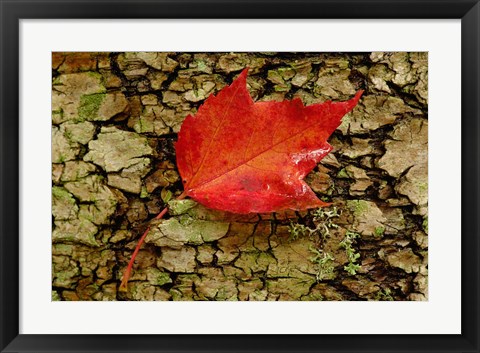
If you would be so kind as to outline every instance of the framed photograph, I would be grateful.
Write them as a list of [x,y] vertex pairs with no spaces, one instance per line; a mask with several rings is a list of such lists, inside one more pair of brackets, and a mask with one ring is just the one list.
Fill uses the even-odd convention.
[[1,80],[1,295],[1,352],[143,352],[210,351],[407,352],[479,352],[478,127],[480,4],[476,1],[387,1],[375,3],[359,1],[213,1],[22,2],[2,1]]

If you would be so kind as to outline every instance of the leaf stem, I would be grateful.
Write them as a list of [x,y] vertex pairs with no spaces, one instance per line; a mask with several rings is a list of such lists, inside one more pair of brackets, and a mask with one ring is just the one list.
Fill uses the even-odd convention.
[[[131,257],[125,272],[124,272],[120,286],[118,291],[126,292],[128,283],[134,263],[136,257],[140,249],[140,248],[144,241],[151,228],[149,225],[139,240],[135,249]],[[162,218],[168,211],[168,207],[165,207],[153,220],[158,220]],[[182,200],[187,196],[187,192],[184,191],[176,200]]]

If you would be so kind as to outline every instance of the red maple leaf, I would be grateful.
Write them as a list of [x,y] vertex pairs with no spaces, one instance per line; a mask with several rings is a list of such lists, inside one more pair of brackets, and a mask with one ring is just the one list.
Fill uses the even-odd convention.
[[[247,90],[246,79],[248,70],[246,68],[231,85],[221,90],[217,96],[210,95],[194,116],[189,115],[183,122],[176,147],[177,165],[184,184],[184,192],[176,199],[181,199],[188,196],[210,208],[237,213],[261,213],[272,212],[288,209],[299,210],[328,205],[319,199],[303,179],[332,148],[327,139],[340,124],[343,116],[355,107],[363,91],[359,91],[351,100],[343,102],[326,102],[305,107],[300,99],[278,102],[253,102]],[[124,273],[120,287],[121,292],[127,290],[127,285],[135,258],[150,229],[150,225],[142,235]],[[161,218],[168,212],[166,208],[157,215],[156,220]]]
[[177,165],[184,184],[184,196],[188,196],[210,208],[237,213],[266,212],[273,212],[287,209],[298,210],[328,205],[319,199],[303,179],[333,147],[326,141],[340,124],[343,116],[355,107],[363,91],[359,91],[351,100],[343,102],[328,102],[304,106],[300,98],[278,102],[253,102],[246,85],[247,69],[245,69],[231,85],[221,90],[217,96],[210,95],[194,116],[190,115],[183,122],[176,145]]

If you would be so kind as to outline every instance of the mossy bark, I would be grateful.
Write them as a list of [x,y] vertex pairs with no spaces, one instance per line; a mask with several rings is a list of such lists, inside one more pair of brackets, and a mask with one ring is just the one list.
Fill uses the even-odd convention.
[[[128,53],[54,53],[52,63],[52,179],[53,253],[52,300],[428,300],[428,175],[427,171],[428,125],[428,59],[426,53]],[[244,67],[249,67],[248,88],[255,101],[301,98],[304,104],[349,99],[359,89],[366,90],[360,102],[329,140],[335,149],[305,178],[317,195],[333,205],[328,209],[260,215],[238,215],[209,210],[190,200],[174,201],[183,189],[175,165],[175,139],[184,118],[195,113],[206,98],[230,83]],[[155,222],[138,257],[126,294],[118,291],[121,277],[138,239],[149,223],[171,198],[168,217]]]

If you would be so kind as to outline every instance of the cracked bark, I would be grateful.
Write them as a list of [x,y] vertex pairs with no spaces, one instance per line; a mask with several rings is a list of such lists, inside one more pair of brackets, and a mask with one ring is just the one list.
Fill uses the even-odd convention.
[[[61,300],[428,300],[427,132],[428,131],[427,53],[89,53],[54,53],[52,63],[52,139],[53,248],[52,299]],[[138,238],[165,203],[183,191],[175,166],[174,140],[184,118],[195,112],[205,99],[225,86],[246,66],[250,67],[249,88],[254,100],[288,99],[299,97],[307,104],[329,100],[346,100],[358,89],[366,90],[363,99],[329,140],[334,149],[306,179],[318,195],[333,203],[340,215],[330,220],[339,227],[324,227],[326,221],[313,211],[260,215],[235,215],[210,210],[189,200],[169,202],[170,216],[154,223],[136,262],[127,293],[117,292],[121,277]],[[293,236],[292,226],[305,230]],[[312,233],[306,229],[320,229]]]

